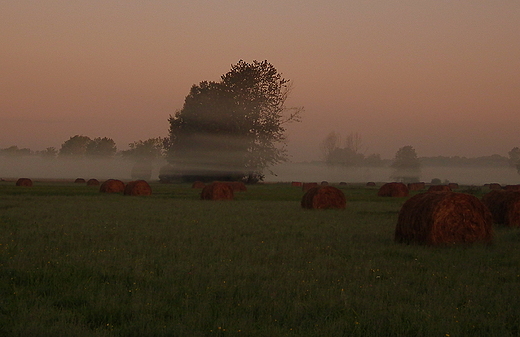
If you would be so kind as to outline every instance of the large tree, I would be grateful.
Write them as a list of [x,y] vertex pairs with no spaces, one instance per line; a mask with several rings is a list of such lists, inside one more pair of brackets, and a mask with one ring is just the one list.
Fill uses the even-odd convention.
[[285,123],[298,120],[302,108],[287,108],[285,104],[290,90],[289,80],[283,78],[274,66],[267,61],[247,63],[241,60],[217,82],[204,81],[192,87],[181,110],[169,118],[170,145],[168,160],[183,176],[200,179],[234,179],[248,177],[253,180],[262,176],[263,171],[270,166],[288,160],[285,148]]
[[89,142],[86,147],[85,154],[92,157],[103,158],[110,157],[114,156],[117,151],[116,145],[113,139],[105,137],[99,137],[95,138]]
[[88,145],[91,141],[90,137],[86,136],[78,135],[74,135],[76,136],[71,137],[61,145],[59,152],[59,156],[65,157],[70,156],[80,156],[85,155],[86,151]]

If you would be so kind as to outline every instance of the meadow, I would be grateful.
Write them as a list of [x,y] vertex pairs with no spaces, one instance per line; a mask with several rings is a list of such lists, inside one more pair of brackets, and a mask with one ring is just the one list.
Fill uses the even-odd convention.
[[[263,184],[248,186],[248,192],[236,192],[234,201],[201,201],[197,190],[186,184],[152,184],[153,195],[144,197],[102,194],[94,187],[65,182],[36,182],[33,187],[16,187],[13,182],[0,182],[0,335],[5,336],[436,336],[520,336],[520,229],[496,228],[493,245],[434,247],[397,244],[393,240],[398,213],[406,198],[376,197],[377,189],[355,184],[340,187],[347,197],[347,208],[343,210],[303,210],[300,205],[302,190],[289,184]],[[462,191],[481,197],[485,189],[461,187]]]

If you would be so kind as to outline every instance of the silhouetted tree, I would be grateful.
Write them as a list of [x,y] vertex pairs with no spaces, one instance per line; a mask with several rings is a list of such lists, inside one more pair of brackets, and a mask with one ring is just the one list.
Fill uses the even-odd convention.
[[105,137],[101,138],[99,137],[94,139],[87,143],[85,151],[85,154],[92,157],[110,157],[114,156],[117,151],[116,145],[113,139]]
[[244,177],[254,180],[262,177],[262,172],[270,166],[288,160],[284,145],[286,140],[284,123],[298,120],[302,108],[289,109],[284,105],[290,91],[289,80],[283,78],[273,65],[266,61],[247,63],[241,60],[231,67],[230,71],[221,77],[221,82],[211,82],[205,81],[193,86],[185,100],[183,108],[169,119],[170,145],[168,161],[180,170],[185,176],[225,179],[233,179]]
[[85,155],[87,147],[91,140],[88,136],[75,135],[68,140],[63,143],[59,151],[59,156],[67,157],[68,156],[81,156]]
[[39,152],[39,154],[42,158],[47,159],[55,159],[58,154],[58,152],[56,148],[54,147],[49,147],[44,150]]
[[0,155],[9,156],[20,156],[31,155],[31,150],[28,148],[18,148],[18,146],[11,146],[9,147],[4,149],[0,149]]
[[394,170],[394,172],[391,178],[397,181],[408,182],[415,182],[419,181],[421,170],[421,164],[419,159],[415,150],[412,146],[404,146],[397,151],[393,162],[391,166]]
[[349,133],[343,142],[339,133],[334,132],[329,133],[320,145],[320,147],[325,157],[325,161],[328,165],[337,166],[358,166],[364,163],[364,154],[360,153],[362,142],[361,136],[357,133]]
[[152,160],[165,157],[168,144],[168,139],[159,137],[157,138],[151,138],[144,141],[140,140],[129,144],[129,150],[122,151],[122,157],[137,160]]

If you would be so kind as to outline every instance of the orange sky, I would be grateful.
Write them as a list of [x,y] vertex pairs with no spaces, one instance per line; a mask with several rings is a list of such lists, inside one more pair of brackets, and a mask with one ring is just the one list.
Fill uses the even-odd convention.
[[380,153],[383,158],[391,158],[401,146],[413,145],[419,156],[457,155],[470,157],[497,153],[504,155],[512,148],[520,145],[520,23],[520,2],[508,0],[419,1],[415,0],[319,1],[110,1],[21,0],[0,2],[0,149],[13,145],[38,150],[53,146],[57,148],[70,137],[77,134],[113,138],[119,149],[126,149],[129,142],[167,135],[168,116],[181,108],[191,86],[205,80],[217,80],[237,61],[268,60],[295,85],[289,104],[306,107],[302,123],[288,126],[289,149],[295,161],[320,159],[319,143],[333,130],[345,135],[354,131],[361,135],[367,154]]

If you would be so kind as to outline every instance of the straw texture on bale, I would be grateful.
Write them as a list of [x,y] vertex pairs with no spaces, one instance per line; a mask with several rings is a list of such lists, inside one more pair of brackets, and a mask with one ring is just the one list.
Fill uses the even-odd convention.
[[508,190],[493,190],[482,196],[482,201],[489,209],[493,217],[493,222],[496,224],[501,224],[512,227],[516,227],[520,226],[520,191]]
[[318,185],[318,184],[314,182],[312,183],[303,183],[302,188],[303,191],[306,192],[310,189],[314,187],[317,187]]
[[446,192],[442,193],[423,193],[413,196],[404,203],[399,213],[395,234],[395,242],[434,245],[441,245],[460,244],[478,242],[491,242],[493,237],[492,216],[488,209],[479,199],[472,195],[454,192]]
[[100,184],[98,180],[96,179],[89,179],[86,184],[89,186],[99,186]]
[[302,185],[302,183],[301,182],[297,182],[293,181],[291,184],[291,186],[297,187],[301,187]]
[[343,192],[337,188],[332,186],[318,186],[310,189],[306,192],[302,198],[301,203],[301,207],[308,209],[344,209],[346,206],[346,198]]
[[124,190],[124,195],[137,196],[148,196],[152,194],[152,190],[149,184],[144,180],[138,180],[127,183]]
[[85,183],[86,182],[85,179],[81,178],[78,178],[73,182],[78,183]]
[[375,182],[367,182],[366,185],[368,187],[372,187],[376,186]]
[[203,189],[205,187],[205,183],[201,181],[195,181],[194,183],[193,181],[192,188],[197,189]]
[[125,184],[121,181],[116,179],[109,179],[102,183],[100,187],[100,192],[105,193],[119,193],[124,192],[125,188]]
[[234,196],[233,190],[228,184],[221,182],[213,182],[213,183],[206,185],[203,189],[201,193],[201,200],[233,200]]
[[458,183],[449,183],[448,186],[451,190],[458,189],[459,187]]
[[377,195],[383,197],[406,197],[409,195],[409,191],[407,186],[403,183],[397,182],[393,182],[391,183],[387,183],[380,187],[380,188]]
[[450,187],[447,185],[433,185],[429,187],[428,192],[450,192],[452,191]]
[[247,187],[246,186],[243,182],[238,181],[235,181],[231,182],[224,182],[230,186],[234,192],[242,192],[247,191]]
[[16,186],[22,186],[29,187],[33,186],[33,183],[31,179],[27,178],[19,178],[16,182]]
[[423,182],[418,182],[414,183],[410,183],[406,186],[408,187],[409,191],[414,191],[421,190],[425,188],[425,183]]

